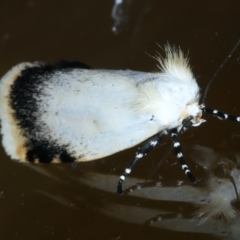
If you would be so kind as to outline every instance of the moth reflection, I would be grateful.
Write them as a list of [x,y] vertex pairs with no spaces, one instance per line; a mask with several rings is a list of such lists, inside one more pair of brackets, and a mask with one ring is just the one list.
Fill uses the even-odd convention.
[[[207,178],[206,182],[201,181],[196,186],[183,184],[179,181],[173,186],[165,185],[165,179],[157,182],[147,182],[144,186],[136,185],[136,182],[141,183],[144,179],[129,178],[128,185],[128,193],[123,196],[117,196],[112,190],[116,185],[116,181],[118,176],[95,173],[84,173],[79,178],[79,173],[75,176],[71,175],[71,182],[81,184],[81,190],[84,186],[91,187],[91,192],[99,191],[99,195],[103,195],[107,201],[98,205],[98,213],[126,222],[175,231],[209,234],[226,239],[235,239],[234,236],[240,236],[240,228],[238,227],[240,223],[239,210],[240,176],[240,170],[238,169],[239,157],[237,154],[235,159],[223,157],[219,154],[208,148],[196,145],[190,152],[191,157],[199,166],[203,168]],[[82,196],[82,201],[89,201],[90,196]],[[75,191],[71,198],[80,198]],[[42,191],[38,191],[40,195]]]

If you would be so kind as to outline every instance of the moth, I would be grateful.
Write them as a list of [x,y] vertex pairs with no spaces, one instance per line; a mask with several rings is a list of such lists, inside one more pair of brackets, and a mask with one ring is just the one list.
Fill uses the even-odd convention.
[[[136,214],[135,218],[129,218],[129,213],[139,212],[136,207],[135,201],[129,201],[120,214],[118,209],[122,206],[112,203],[106,205],[101,209],[114,218],[120,218],[125,221],[130,221],[156,227],[161,227],[171,229],[175,231],[197,232],[200,231],[207,233],[210,228],[212,233],[216,234],[231,226],[238,226],[240,221],[239,210],[240,174],[239,164],[240,162],[239,154],[231,152],[231,157],[225,157],[223,153],[216,153],[211,149],[194,143],[193,147],[189,148],[188,152],[195,163],[203,168],[201,186],[187,185],[180,181],[170,186],[169,179],[160,179],[146,183],[145,185],[141,186],[141,191],[139,191],[139,182],[144,182],[144,179],[128,178],[128,184],[130,187],[126,189],[128,199],[133,198],[137,198],[140,206],[142,201],[149,200],[149,207],[142,207],[141,212]],[[111,192],[114,185],[115,175],[106,175],[99,173],[87,173],[84,178],[79,178],[80,182],[105,192]],[[235,227],[231,230],[236,233],[235,236],[240,236],[239,227]],[[205,225],[203,229],[198,227]],[[173,205],[179,206],[175,209]],[[176,225],[180,227],[176,230]]]
[[104,70],[92,69],[88,66],[79,62],[69,61],[63,61],[54,65],[40,62],[18,64],[3,76],[0,83],[0,111],[2,142],[6,152],[11,158],[23,162],[42,163],[83,162],[98,159],[132,147],[148,139],[137,152],[133,162],[125,170],[118,183],[117,192],[122,194],[122,184],[125,178],[137,161],[145,155],[159,143],[163,136],[171,134],[175,151],[183,170],[192,182],[196,182],[196,178],[192,174],[185,162],[177,135],[184,129],[194,126],[198,126],[203,123],[202,114],[206,112],[225,120],[229,119],[239,122],[240,118],[223,113],[216,110],[210,109],[199,103],[200,96],[199,87],[189,65],[189,60],[180,49],[166,45],[165,50],[166,57],[157,56],[159,72],[151,73],[127,70]]

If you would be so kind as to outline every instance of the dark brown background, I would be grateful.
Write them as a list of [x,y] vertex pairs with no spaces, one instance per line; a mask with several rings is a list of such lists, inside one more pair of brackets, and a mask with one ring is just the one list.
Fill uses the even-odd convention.
[[[114,1],[80,0],[63,1],[29,0],[2,0],[0,4],[0,75],[5,74],[11,67],[20,62],[40,60],[53,63],[61,59],[73,59],[82,61],[95,68],[118,69],[128,69],[144,71],[156,71],[156,62],[146,54],[154,55],[159,48],[156,43],[163,45],[168,42],[180,46],[185,53],[189,51],[190,63],[203,93],[208,81],[240,37],[240,2],[235,0],[221,1],[214,0],[204,1],[189,1],[129,0],[124,11],[126,21],[121,23],[116,34],[112,30],[115,22],[111,15]],[[173,239],[177,237],[183,239],[213,239],[213,236],[196,233],[177,232],[147,226],[128,221],[120,220],[102,213],[102,207],[113,202],[123,207],[136,205],[141,209],[141,204],[150,208],[153,202],[146,199],[133,199],[115,194],[115,187],[106,192],[81,183],[82,172],[94,172],[119,176],[134,156],[135,148],[114,155],[102,160],[79,164],[75,168],[67,164],[38,166],[34,169],[10,160],[1,147],[0,184],[0,239],[67,239]],[[182,136],[182,144],[186,155],[193,145],[197,143],[227,154],[231,151],[239,152],[240,142],[240,126],[235,123],[218,121],[206,115],[207,122],[200,127],[191,129]],[[211,86],[206,105],[234,114],[240,115],[240,99],[239,95],[240,83],[240,47]],[[136,166],[131,176],[145,178],[154,167],[163,152],[159,147]],[[178,165],[165,164],[157,173],[170,181],[186,180]],[[154,202],[156,208],[161,208],[162,202]],[[193,160],[188,158],[189,165],[194,167]],[[176,162],[172,154],[169,161]],[[195,171],[196,176],[201,177],[199,172]],[[173,207],[178,208],[177,202]]]

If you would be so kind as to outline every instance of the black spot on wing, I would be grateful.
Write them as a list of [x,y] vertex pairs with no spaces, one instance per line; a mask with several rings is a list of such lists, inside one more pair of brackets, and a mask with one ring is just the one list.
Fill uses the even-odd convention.
[[68,151],[68,146],[61,146],[50,140],[37,136],[36,133],[43,132],[42,130],[45,126],[37,123],[40,114],[42,114],[38,108],[41,104],[39,97],[42,93],[46,82],[53,80],[52,79],[52,75],[57,72],[61,72],[70,70],[73,68],[90,68],[86,65],[78,62],[70,61],[65,61],[55,65],[39,63],[34,66],[25,68],[14,81],[11,87],[9,97],[9,103],[13,111],[13,116],[16,121],[18,126],[21,130],[21,134],[27,139],[25,146],[28,149],[26,157],[28,161],[33,162],[37,160],[44,163],[48,163],[57,158],[58,159],[63,162],[72,162],[75,160]]
[[43,163],[49,163],[53,160],[55,151],[53,151],[55,150],[50,148],[53,148],[48,145],[51,145],[47,142],[39,141],[31,139],[28,143],[27,159],[29,162],[33,162],[36,160]]
[[53,161],[54,159],[58,159],[62,162],[71,162],[71,163],[75,161],[75,158],[71,156],[70,155],[67,150],[67,146],[59,146],[54,144],[54,142],[50,142],[45,140],[35,140],[31,139],[28,143],[27,160],[30,162],[35,162],[35,160],[37,160],[42,163],[49,163]]
[[71,157],[66,150],[63,150],[60,155],[60,160],[63,162],[74,162],[75,160],[75,158]]

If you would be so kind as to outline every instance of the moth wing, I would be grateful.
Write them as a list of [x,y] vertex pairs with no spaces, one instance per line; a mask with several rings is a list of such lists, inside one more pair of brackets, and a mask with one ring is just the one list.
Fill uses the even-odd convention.
[[70,73],[64,73],[57,78],[52,77],[55,81],[51,81],[45,86],[39,102],[46,103],[41,106],[40,117],[38,120],[38,126],[44,125],[46,127],[41,135],[49,134],[52,141],[57,141],[59,145],[64,145],[68,146],[68,151],[75,155],[79,161],[96,159],[106,156],[133,146],[146,139],[158,131],[155,126],[150,120],[152,116],[148,114],[137,114],[134,110],[134,103],[137,98],[140,97],[137,85],[135,79],[124,76],[117,73],[98,70],[74,70]]
[[3,144],[7,153],[13,158],[22,161],[45,162],[56,161],[85,161],[100,158],[131,147],[143,141],[157,132],[159,128],[150,121],[152,116],[148,114],[139,114],[134,111],[134,102],[140,97],[138,83],[146,78],[147,73],[128,71],[96,70],[67,68],[50,71],[49,66],[45,67],[38,63],[23,63],[16,66],[1,79],[0,90],[1,103],[0,104],[1,132],[3,136]]

